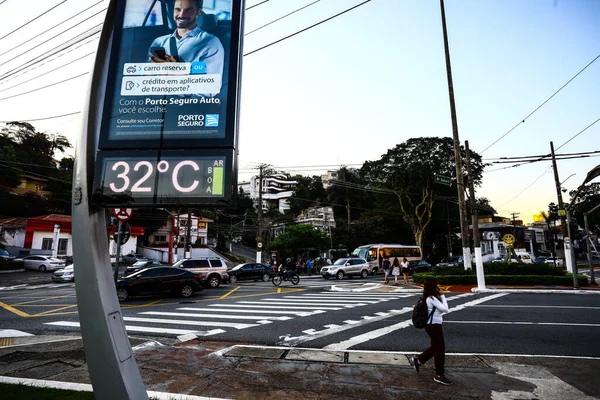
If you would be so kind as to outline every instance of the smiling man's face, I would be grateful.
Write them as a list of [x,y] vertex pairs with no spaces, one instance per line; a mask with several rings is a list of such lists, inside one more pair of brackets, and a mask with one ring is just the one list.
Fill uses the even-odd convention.
[[174,18],[178,29],[193,29],[196,24],[196,19],[199,15],[202,9],[199,9],[195,0],[176,0],[174,6]]

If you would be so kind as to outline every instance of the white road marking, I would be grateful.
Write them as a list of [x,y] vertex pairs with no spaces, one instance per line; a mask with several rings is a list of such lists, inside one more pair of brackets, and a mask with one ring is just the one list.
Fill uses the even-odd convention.
[[259,320],[272,319],[287,318],[285,317],[266,316],[264,315],[256,316],[234,315],[209,314],[189,313],[165,312],[150,311],[148,312],[142,312],[137,314],[142,315],[173,316],[180,317],[184,317],[213,318],[226,319],[249,320]]
[[[379,303],[381,300],[375,300],[372,298],[368,300],[362,299],[358,300],[352,299],[353,300],[338,298],[336,299],[324,297],[316,298],[308,298],[300,296],[285,296],[282,298],[283,300],[290,299],[301,300],[305,302],[323,303],[325,302],[330,303],[333,299],[334,303],[336,301],[343,300],[343,303],[337,303],[335,304],[354,303],[368,303],[372,304]],[[278,299],[264,299],[267,300],[280,300]],[[388,301],[387,299],[382,301]]]
[[202,308],[202,309],[187,307],[182,308],[178,308],[177,310],[192,311],[198,311],[200,310],[205,311],[228,312],[236,312],[249,313],[272,314],[289,314],[303,317],[321,313],[326,312],[321,310],[301,312],[295,311],[261,310],[257,310],[241,309],[239,310],[234,308],[230,309],[222,308],[212,308],[208,309]]
[[344,308],[336,307],[317,307],[295,306],[284,306],[262,305],[254,305],[232,304],[214,304],[214,306],[223,307],[229,307],[252,308],[256,308],[279,309],[283,309],[290,310],[294,309],[311,310],[341,310]]
[[[362,334],[341,342],[328,345],[322,348],[326,349],[344,350],[354,346],[388,334],[394,331],[405,328],[412,325],[412,319],[409,319],[402,322]],[[450,309],[449,312],[457,311],[462,309],[507,295],[506,293],[499,293],[459,305]],[[405,309],[404,313],[412,312],[412,308]],[[450,297],[449,301],[458,297]],[[328,334],[338,333],[336,331]]]
[[475,324],[493,324],[516,325],[541,325],[564,326],[569,326],[592,327],[600,327],[600,324],[595,324],[573,323],[565,323],[543,322],[512,321],[444,321],[444,323]]
[[[289,306],[298,305],[305,306],[322,304],[322,302],[313,303],[309,302],[281,301],[277,301],[275,302],[269,302],[269,304],[284,305],[291,305]],[[336,306],[346,308],[352,308],[356,306],[363,306],[367,304],[360,303],[358,304],[354,304],[350,305],[344,304],[326,304],[329,305]],[[254,304],[258,305],[263,304],[267,304],[266,302],[258,301],[241,301],[235,304]],[[328,309],[323,307],[316,307],[319,309]],[[267,307],[272,307],[270,306],[264,306]],[[293,307],[296,308],[298,307]]]
[[[198,334],[203,332],[193,330],[173,329],[157,328],[135,326],[126,325],[125,327],[127,331],[143,332],[150,333],[163,333],[179,335],[184,334],[191,334],[189,333]],[[79,322],[61,321],[46,323],[43,324],[49,325],[71,327],[80,327]]]
[[533,308],[537,309],[541,308],[558,309],[583,309],[600,310],[600,307],[582,306],[560,306],[530,305],[478,305],[475,307],[488,308]]
[[396,315],[405,313],[412,312],[412,307],[406,307],[400,310],[390,310],[389,315],[373,317],[372,319],[365,319],[355,324],[348,324],[340,326],[338,325],[324,325],[327,329],[313,333],[311,336],[286,337],[283,342],[278,343],[281,345],[294,346],[298,344],[337,333],[360,326],[363,326],[372,322],[380,321]]
[[284,298],[265,298],[258,302],[243,301],[243,303],[260,303],[265,304],[266,302],[278,304],[276,303],[304,304],[303,305],[321,304],[326,303],[329,305],[340,306],[347,305],[350,303],[355,303],[359,304],[366,303],[378,303],[371,301],[345,301],[347,300],[339,301],[332,301],[328,300],[326,301],[319,299],[300,299],[303,301],[299,301],[296,299],[290,299],[288,300]]
[[181,325],[204,326],[227,327],[238,329],[247,329],[245,328],[260,326],[260,324],[246,324],[226,322],[206,321],[201,321],[179,320],[151,318],[127,317],[123,317],[123,321],[140,322],[146,322],[160,324],[176,324]]

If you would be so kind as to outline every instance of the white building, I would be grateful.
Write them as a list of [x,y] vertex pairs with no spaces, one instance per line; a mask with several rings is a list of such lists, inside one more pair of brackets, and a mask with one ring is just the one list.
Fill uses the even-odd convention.
[[[288,179],[286,175],[282,174],[273,174],[263,176],[262,181],[262,203],[261,207],[264,212],[272,208],[277,209],[281,214],[290,209],[289,200],[293,195],[295,186],[299,183],[297,181]],[[258,206],[259,194],[261,187],[259,176],[253,176],[249,182],[242,182],[238,184],[238,188],[241,188]]]

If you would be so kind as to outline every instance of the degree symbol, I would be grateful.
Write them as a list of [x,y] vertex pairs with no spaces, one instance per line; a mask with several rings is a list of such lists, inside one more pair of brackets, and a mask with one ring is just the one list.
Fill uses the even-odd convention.
[[167,172],[169,168],[169,164],[167,161],[163,160],[157,164],[157,170],[161,173]]

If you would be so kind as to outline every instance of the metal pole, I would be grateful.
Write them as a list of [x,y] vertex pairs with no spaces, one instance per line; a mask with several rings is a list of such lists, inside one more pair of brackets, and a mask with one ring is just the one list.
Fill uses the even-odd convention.
[[457,188],[459,204],[461,235],[463,251],[463,260],[465,269],[471,269],[471,256],[469,242],[469,237],[465,198],[465,191],[459,135],[458,130],[456,110],[454,96],[452,76],[445,14],[444,1],[440,0],[443,33],[448,84],[448,88],[450,103],[453,134],[454,152],[456,168]]
[[[575,257],[575,252],[574,252],[572,240],[569,240],[569,243],[565,244],[565,250],[567,249],[567,245],[570,247],[569,254],[564,256],[571,258],[570,259],[572,266],[573,282],[573,286],[575,289],[579,288],[577,277],[577,263]],[[566,213],[567,221],[568,237],[571,238],[571,233],[570,224],[571,226],[570,210],[567,210]]]
[[116,260],[114,274],[114,280],[115,284],[117,283],[118,279],[118,275],[120,264],[120,257],[121,243],[122,221],[119,221],[118,223],[116,235]]
[[93,70],[90,89],[88,94],[89,104],[87,111],[82,114],[83,125],[78,138],[73,176],[72,218],[73,244],[74,265],[77,282],[75,287],[77,299],[77,305],[87,367],[94,392],[94,397],[99,400],[126,399],[149,399],[128,338],[113,279],[109,254],[105,212],[104,208],[91,205],[93,171],[105,97],[105,89],[111,57],[116,50],[110,47],[113,33],[110,28],[116,25],[118,0],[111,0],[107,11],[104,25],[98,46],[98,53]]
[[185,253],[184,257],[189,258],[191,257],[191,246],[192,248],[191,239],[191,208],[188,208],[187,224],[186,235]]
[[596,285],[595,278],[595,272],[593,267],[592,258],[592,250],[593,242],[589,228],[588,223],[588,214],[590,214],[599,208],[600,208],[600,204],[599,204],[583,214],[584,218],[584,226],[588,240],[589,244],[587,244],[588,252],[587,250],[588,263],[590,270],[591,285]]
[[476,268],[476,272],[478,285],[478,289],[485,289],[485,280],[483,262],[480,241],[480,236],[478,226],[478,214],[476,206],[474,186],[471,166],[469,145],[468,141],[465,141],[466,158],[468,177],[468,182],[470,198],[472,220],[473,232],[473,239],[475,255]]
[[[563,202],[561,189],[557,166],[556,162],[554,148],[552,140],[550,143],[555,182],[558,200],[559,206],[559,215],[561,222],[561,231],[563,238],[563,249],[567,246],[564,246],[565,238],[569,237],[565,220],[565,210]],[[564,254],[565,264],[567,260],[566,254]]]

